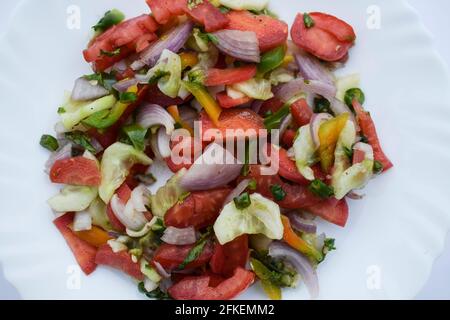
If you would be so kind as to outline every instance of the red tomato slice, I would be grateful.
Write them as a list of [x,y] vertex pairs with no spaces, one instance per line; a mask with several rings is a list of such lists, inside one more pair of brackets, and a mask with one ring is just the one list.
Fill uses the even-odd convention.
[[[166,244],[162,244],[156,251],[153,257],[153,262],[158,262],[165,269],[169,271],[178,268],[180,264],[184,261],[187,256],[189,252],[195,245],[187,245],[181,246]],[[203,251],[197,259],[187,265],[185,269],[191,269],[195,268],[200,267],[208,263],[212,255],[213,249],[211,243],[208,242],[204,247]]]
[[270,50],[278,46],[285,44],[288,36],[288,25],[284,22],[266,15],[256,15],[246,11],[231,11],[226,15],[230,21],[226,28],[230,30],[252,31],[255,32],[259,41],[260,50],[263,52]]
[[161,24],[166,24],[174,16],[186,14],[195,21],[205,26],[205,30],[208,32],[216,31],[225,27],[228,23],[228,19],[217,8],[212,5],[209,1],[205,0],[191,8],[188,7],[188,0],[147,0],[147,4],[149,5],[156,20]]
[[210,276],[204,275],[206,276],[192,277],[186,278],[169,288],[168,293],[169,291],[170,296],[177,300],[228,300],[234,298],[249,287],[253,282],[255,277],[253,273],[242,268],[237,268],[232,277],[227,279],[221,283],[214,287],[210,286]]
[[310,182],[302,176],[298,170],[294,161],[289,158],[285,149],[281,148],[279,151],[279,175],[284,178],[290,181],[297,183],[301,185],[308,186]]
[[243,67],[224,69],[220,69],[212,68],[207,71],[206,76],[205,85],[209,86],[230,85],[246,81],[252,78],[256,75],[257,69],[255,65],[248,65]]
[[288,149],[292,147],[294,142],[297,131],[291,129],[287,129],[284,133],[281,140],[282,143],[285,148]]
[[144,276],[140,270],[140,264],[133,262],[130,254],[126,251],[122,251],[114,253],[109,245],[105,244],[99,248],[97,254],[95,258],[95,262],[99,265],[106,265],[124,272],[134,278],[140,281],[144,281]]
[[130,172],[125,181],[126,184],[132,189],[136,188],[140,183],[141,182],[137,180],[135,176],[141,174],[145,174],[147,171],[149,167],[149,166],[141,164],[135,164],[130,170]]
[[49,175],[50,179],[53,183],[57,183],[82,186],[99,186],[101,182],[101,176],[100,169],[96,161],[80,156],[79,157],[69,158],[70,159],[57,160],[52,167]]
[[[303,17],[301,13],[297,15],[291,31],[291,36],[295,44],[306,51],[323,60],[328,61],[338,61],[342,59],[347,55],[348,51],[353,44],[354,40],[348,41],[341,41],[336,36],[337,34],[340,38],[345,32],[329,29],[323,29],[320,27],[325,27],[342,28],[346,30],[350,26],[344,22],[331,16],[327,16],[325,22],[321,22],[321,17],[317,15],[317,25],[310,28],[306,28]],[[334,24],[329,23],[331,18],[337,19]]]
[[167,212],[164,218],[165,225],[180,228],[195,227],[196,229],[200,229],[212,225],[215,221],[220,213],[224,201],[231,191],[228,187],[216,190],[196,192],[191,193],[183,202],[177,204]]
[[358,102],[357,100],[353,100],[353,106],[355,111],[357,115],[358,122],[359,122],[362,132],[367,139],[369,143],[372,147],[374,152],[374,156],[375,160],[380,162],[383,166],[383,172],[387,171],[393,167],[393,164],[385,154],[381,146],[377,133],[375,124],[369,113],[366,112]]
[[334,16],[328,14],[317,12],[313,12],[309,14],[314,21],[316,27],[320,29],[324,30],[334,35],[339,41],[346,42],[354,42],[356,39],[356,35],[354,31],[353,27],[344,21]]
[[278,98],[275,97],[268,100],[263,103],[259,112],[260,116],[264,116],[269,112],[273,113],[272,114],[277,112],[284,104],[279,98]]
[[361,163],[365,160],[365,156],[366,156],[365,152],[361,150],[354,150],[353,152],[353,156],[352,163],[355,164]]
[[[200,119],[202,123],[202,132],[204,141],[211,141],[215,139],[208,137],[207,131],[211,129],[220,132],[224,140],[226,139],[239,138],[239,139],[247,137],[254,138],[260,133],[260,130],[264,130],[265,128],[263,120],[258,114],[249,109],[230,109],[228,110],[223,110],[219,118],[218,126],[215,126],[206,113],[202,112],[200,116]],[[227,129],[236,131],[234,132],[227,132]]]
[[[122,232],[124,232],[126,228],[125,227],[116,216],[113,211],[110,202],[107,206],[107,208],[106,212],[112,226],[115,230]],[[118,197],[124,205],[127,203],[131,196],[131,190],[126,183],[123,183],[119,188],[116,193]]]
[[226,277],[231,277],[237,267],[245,268],[248,258],[249,253],[248,242],[248,235],[243,235],[224,245],[221,245],[218,243],[215,244],[214,251],[213,255],[210,261],[210,266],[213,273],[225,276]]
[[190,100],[190,97],[185,100],[182,99],[178,97],[176,98],[171,98],[162,93],[156,85],[151,85],[153,86],[150,86],[147,93],[144,98],[145,101],[150,103],[159,105],[163,107],[168,107],[174,105],[180,105]]
[[[110,52],[123,47],[133,45],[135,50],[136,48],[135,42],[144,35],[153,33],[157,30],[158,26],[152,16],[145,14],[125,21],[112,27],[93,40],[88,49],[84,50],[83,54],[86,61],[89,62],[93,62],[102,57],[101,50]],[[151,38],[155,40],[155,37]]]
[[111,67],[116,63],[122,60],[127,57],[135,51],[133,49],[128,47],[129,46],[124,46],[120,48],[120,53],[117,55],[111,57],[103,55],[93,62],[93,67],[94,71],[98,72],[102,72]]
[[318,216],[327,221],[342,227],[345,227],[347,220],[348,220],[349,210],[347,203],[345,199],[339,201],[334,198],[329,199],[321,202],[313,206],[306,208],[307,211],[313,214]]
[[221,92],[216,95],[216,99],[220,106],[221,107],[225,109],[229,109],[235,107],[240,106],[249,102],[252,101],[252,98],[246,96],[242,98],[238,99],[234,99],[228,96],[226,92]]
[[77,237],[69,227],[69,225],[73,223],[74,213],[67,213],[62,216],[54,220],[53,222],[64,238],[69,246],[75,257],[75,258],[83,272],[87,275],[93,272],[96,268],[96,264],[95,260],[97,249],[85,241]]
[[292,104],[290,109],[293,117],[296,123],[299,127],[309,124],[313,115],[313,113],[310,107],[306,101],[305,99],[300,99]]

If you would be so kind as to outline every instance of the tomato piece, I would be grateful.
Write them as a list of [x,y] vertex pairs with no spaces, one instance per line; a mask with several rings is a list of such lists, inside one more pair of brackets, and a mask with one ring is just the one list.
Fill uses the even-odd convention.
[[352,164],[356,164],[361,163],[365,160],[366,155],[364,151],[360,150],[354,150],[353,153]]
[[346,223],[348,219],[349,211],[348,205],[345,199],[339,201],[334,198],[330,198],[317,204],[313,206],[309,206],[306,210],[311,213],[318,216],[327,221],[342,227],[345,227]]
[[334,35],[339,41],[346,42],[354,42],[356,39],[356,35],[354,31],[353,27],[344,21],[334,16],[327,14],[319,12],[313,12],[308,14],[310,15],[314,21],[316,27],[320,29],[324,30]]
[[216,95],[216,99],[220,106],[221,107],[225,109],[229,109],[235,107],[240,106],[249,102],[252,101],[252,98],[246,96],[242,98],[236,99],[230,98],[226,92],[221,92]]
[[252,78],[256,75],[257,69],[255,65],[249,65],[241,67],[236,68],[220,69],[212,68],[207,71],[206,76],[205,85],[209,86],[230,85],[246,81]]
[[255,32],[259,41],[260,50],[263,52],[267,51],[284,44],[286,42],[288,35],[288,25],[284,22],[266,15],[256,15],[246,11],[231,11],[226,15],[230,21],[226,28],[232,30],[251,31]]
[[294,142],[297,131],[291,129],[287,129],[284,133],[282,137],[281,141],[284,147],[285,147],[288,149],[292,147]]
[[207,275],[203,276],[185,278],[168,289],[170,296],[177,300],[228,300],[233,298],[248,288],[253,282],[255,277],[253,272],[241,268],[237,268],[232,277],[225,280],[215,287],[210,287],[210,276]]
[[313,114],[312,110],[305,99],[300,99],[293,103],[290,108],[291,112],[292,115],[297,125],[300,127],[304,126],[310,123]]
[[67,213],[62,216],[54,220],[53,222],[64,238],[69,246],[75,257],[75,258],[83,272],[87,275],[93,272],[96,268],[96,264],[95,260],[97,249],[85,241],[77,237],[70,228],[69,225],[73,223],[74,213]]
[[216,31],[225,27],[228,23],[227,17],[223,14],[207,0],[200,2],[189,9],[188,0],[146,0],[147,4],[149,5],[156,20],[161,24],[166,24],[174,16],[186,14],[199,23],[205,26],[205,30],[208,32]]
[[82,156],[71,158],[68,159],[57,160],[52,167],[49,174],[50,180],[55,183],[84,186],[99,186],[101,182],[101,175],[99,166],[96,161]]
[[[185,259],[190,251],[195,245],[185,245],[181,246],[166,244],[162,244],[156,251],[153,257],[153,262],[158,262],[165,269],[169,271],[178,268]],[[187,265],[185,269],[191,269],[195,268],[200,267],[208,263],[212,255],[213,249],[211,243],[208,242],[205,246],[202,252],[198,258],[192,262]]]
[[380,162],[383,166],[383,172],[387,171],[393,167],[393,164],[385,154],[381,146],[376,129],[375,124],[369,113],[366,112],[358,102],[357,100],[353,100],[353,106],[355,111],[357,115],[357,118],[363,134],[367,138],[369,143],[372,147],[374,152],[374,156],[375,160]]
[[[303,14],[299,13],[294,22],[291,32],[291,36],[295,44],[306,51],[319,58],[326,61],[338,61],[345,58],[356,37],[355,35],[352,40],[350,40],[351,34],[346,31],[352,27],[337,18],[328,15],[324,18],[318,14],[314,20],[316,24],[308,29],[305,25]],[[348,40],[338,40],[348,37]],[[335,22],[331,23],[332,19]]]
[[147,171],[149,167],[149,166],[141,164],[135,164],[130,170],[130,172],[125,181],[126,184],[132,189],[136,188],[140,183],[136,178],[136,175],[143,174],[145,174]]
[[[110,202],[107,206],[107,208],[106,212],[112,226],[115,230],[122,232],[123,232],[127,229],[125,227],[116,216],[113,211]],[[123,204],[127,203],[131,196],[131,190],[126,183],[123,183],[119,188],[116,193],[118,197]]]
[[[134,45],[135,50],[135,43],[138,39],[142,39],[142,35],[151,34],[157,30],[158,26],[152,16],[145,14],[122,22],[110,28],[93,40],[87,49],[83,51],[84,58],[88,62],[93,62],[105,55],[100,54],[103,51],[110,52],[115,50],[115,49],[130,45]],[[155,35],[152,39],[156,39]]]
[[279,175],[284,178],[290,181],[297,183],[301,185],[308,186],[310,181],[303,177],[303,176],[298,170],[296,165],[294,161],[289,158],[285,149],[280,148],[279,153]]
[[[256,113],[249,109],[231,109],[222,111],[218,121],[218,125],[216,127],[214,124],[205,112],[201,112],[200,119],[202,123],[203,141],[210,141],[214,139],[208,135],[208,130],[214,130],[222,135],[223,139],[242,138],[248,137],[253,138],[259,135],[261,130],[265,130],[263,119]],[[227,132],[227,129],[231,130],[235,132]]]
[[98,265],[104,265],[109,266],[118,270],[122,271],[127,274],[136,279],[142,281],[144,280],[144,276],[140,270],[140,264],[132,261],[131,255],[126,251],[122,251],[114,253],[109,245],[105,244],[99,248],[96,256],[95,261]]
[[164,218],[165,225],[180,228],[195,227],[193,228],[200,229],[212,225],[215,221],[220,213],[224,201],[231,191],[229,188],[224,188],[208,191],[193,192],[185,199],[180,203],[178,203],[167,212]]
[[269,112],[273,114],[277,112],[284,104],[279,98],[274,97],[266,101],[264,101],[259,112],[260,116],[264,116]]
[[248,235],[243,235],[224,245],[220,245],[219,243],[215,243],[214,252],[210,261],[210,266],[213,273],[225,276],[226,277],[231,277],[237,267],[245,268],[248,258],[249,253],[248,242]]
[[128,47],[129,46],[124,46],[120,48],[120,54],[116,55],[110,57],[105,55],[103,55],[98,58],[93,63],[93,67],[94,71],[98,72],[102,72],[111,67],[116,63],[122,60],[127,57],[135,51],[133,49]]
[[189,97],[188,99],[184,100],[178,97],[176,98],[172,98],[167,96],[163,93],[161,92],[157,86],[158,85],[154,85],[150,86],[148,91],[144,99],[145,101],[150,103],[159,105],[163,107],[168,107],[172,105],[180,105],[186,102],[191,98]]
[[[191,137],[184,137],[178,141],[171,141],[171,148],[172,152],[172,156],[164,159],[167,165],[171,171],[175,173],[184,168],[189,169],[194,162],[195,158],[195,139]],[[185,143],[190,145],[190,155],[186,155],[186,161],[181,162],[176,164],[173,160],[174,157],[184,159],[185,155],[184,154],[185,149],[184,146]],[[174,148],[180,144],[180,142],[184,144],[178,149],[180,150]],[[188,150],[187,148],[186,146],[186,150]]]

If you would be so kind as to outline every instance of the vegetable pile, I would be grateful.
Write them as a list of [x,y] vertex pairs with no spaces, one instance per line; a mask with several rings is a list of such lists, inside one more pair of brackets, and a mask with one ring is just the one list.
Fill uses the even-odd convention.
[[[372,118],[364,108],[365,96],[359,85],[358,74],[337,79],[332,72],[344,64],[357,36],[349,24],[331,15],[315,12],[298,14],[291,28],[267,9],[268,0],[146,0],[152,13],[128,19],[117,9],[109,10],[93,28],[94,34],[83,54],[85,60],[92,65],[93,73],[79,77],[57,112],[61,120],[55,126],[56,136],[42,135],[40,145],[52,152],[45,168],[51,182],[63,185],[60,192],[47,201],[58,217],[54,223],[65,239],[84,273],[91,274],[99,264],[119,269],[137,281],[139,290],[148,297],[160,299],[232,299],[258,280],[270,299],[282,299],[282,288],[305,284],[312,298],[318,297],[317,267],[335,247],[335,240],[318,232],[318,218],[341,227],[345,227],[349,213],[347,199],[360,200],[363,196],[357,193],[373,179],[393,166],[382,150]],[[153,195],[147,188],[157,180],[149,171],[154,161],[163,162],[175,174]],[[212,136],[211,132],[219,133],[228,141],[241,141],[245,147],[242,160]],[[261,148],[266,150],[270,160],[253,159]],[[219,154],[221,162],[207,162]]]

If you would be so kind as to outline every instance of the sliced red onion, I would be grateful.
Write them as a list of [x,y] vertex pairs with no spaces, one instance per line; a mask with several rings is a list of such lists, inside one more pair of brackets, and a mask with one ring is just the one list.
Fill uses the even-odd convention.
[[104,88],[97,83],[93,84],[94,83],[90,81],[83,77],[79,77],[75,82],[74,87],[72,91],[71,99],[75,101],[84,101],[97,99],[105,96],[109,94],[109,91]]
[[293,121],[293,117],[291,113],[289,113],[281,122],[279,130],[272,133],[272,144],[278,144],[278,146],[281,139],[281,138],[292,122]]
[[258,63],[260,62],[260,55],[259,42],[255,32],[248,31],[230,30],[221,30],[213,33],[217,37],[218,41],[216,44],[219,50],[226,54],[239,60],[244,61]]
[[251,108],[255,113],[259,114],[261,108],[264,102],[263,100],[256,100],[252,102]]
[[269,247],[269,255],[274,258],[278,258],[287,260],[294,266],[304,282],[309,292],[312,300],[318,297],[319,290],[319,286],[317,274],[315,270],[308,259],[300,253],[287,245],[279,241],[273,241]]
[[334,79],[331,72],[316,58],[306,53],[300,53],[295,55],[296,61],[299,68],[300,75],[307,80],[316,80],[325,83],[330,84],[334,86]]
[[347,196],[349,199],[356,200],[362,200],[365,196],[366,195],[361,195],[353,191],[349,193],[348,192]]
[[313,114],[313,115],[310,122],[310,131],[312,139],[317,149],[320,146],[319,133],[320,126],[325,122],[333,118],[330,114],[326,113],[322,113],[318,114]]
[[170,135],[174,130],[175,121],[169,113],[165,109],[158,105],[154,104],[147,104],[140,108],[140,110],[137,116],[136,121],[139,125],[145,128],[149,128],[157,125],[161,125],[165,127],[166,133]]
[[127,70],[128,66],[127,61],[124,59],[116,63],[111,67],[111,70],[114,71],[121,73]]
[[181,106],[177,109],[179,109],[180,118],[188,125],[193,128],[194,128],[194,121],[198,120],[198,114],[195,109],[192,108],[188,106]]
[[163,235],[161,238],[162,241],[169,244],[176,245],[186,245],[193,244],[195,243],[197,239],[195,230],[193,227],[185,228],[182,229],[169,226],[165,230]]
[[113,85],[112,87],[118,91],[121,92],[125,92],[131,87],[137,84],[138,82],[139,81],[135,78],[129,78],[131,79],[126,79],[118,82]]
[[171,275],[165,270],[159,262],[155,261],[153,261],[153,263],[159,275],[164,278],[170,278]]
[[317,231],[317,227],[315,223],[313,221],[304,219],[300,217],[297,213],[289,213],[288,216],[291,224],[293,228],[299,231],[311,234],[315,234]]
[[365,159],[370,160],[374,160],[374,154],[373,147],[370,145],[366,143],[358,142],[353,147],[354,150],[358,150],[364,152],[365,156]]
[[184,45],[188,39],[192,31],[194,24],[192,21],[188,20],[187,21],[179,25],[160,38],[160,39],[152,44],[145,50],[140,54],[140,59],[132,63],[131,68],[134,70],[139,70],[145,66],[153,67],[159,59],[164,49],[167,49],[175,53],[177,53]]
[[114,214],[125,227],[131,230],[141,230],[145,225],[148,221],[147,220],[142,212],[135,210],[130,200],[126,205],[123,204],[116,194],[111,198],[111,207]]
[[224,206],[225,205],[231,202],[235,198],[242,194],[248,186],[250,182],[250,179],[246,179],[242,181],[236,186],[236,187],[227,197],[224,202]]
[[137,186],[131,193],[130,201],[132,202],[133,207],[137,210],[141,212],[146,212],[147,210],[146,206],[149,202],[150,192],[146,187],[147,186],[140,184],[142,185]]
[[90,230],[92,227],[92,218],[89,212],[85,211],[81,211],[83,212],[76,212],[74,216],[73,225],[73,231],[83,231]]
[[180,182],[181,187],[189,191],[200,191],[209,190],[224,186],[238,177],[241,171],[243,164],[238,161],[233,155],[218,144],[212,143],[207,147],[202,155],[196,159],[192,166],[181,179]]
[[315,80],[305,80],[301,78],[289,82],[281,86],[279,90],[277,91],[276,96],[284,102],[286,103],[295,96],[302,92],[306,93],[310,93],[320,95],[330,100],[334,99],[336,93],[336,89],[333,85],[325,83]]
[[329,99],[330,101],[330,107],[334,114],[337,116],[344,113],[348,113],[350,117],[350,121],[354,123],[356,130],[359,131],[359,125],[353,113],[347,105],[336,98],[332,97],[334,98]]
[[160,159],[164,159],[171,156],[170,141],[170,135],[167,134],[165,129],[164,127],[160,127],[156,133],[151,136],[150,144],[156,158]]
[[45,165],[45,171],[48,175],[54,163],[59,160],[69,159],[72,155],[72,143],[68,143],[63,146],[62,146],[56,151],[51,154]]

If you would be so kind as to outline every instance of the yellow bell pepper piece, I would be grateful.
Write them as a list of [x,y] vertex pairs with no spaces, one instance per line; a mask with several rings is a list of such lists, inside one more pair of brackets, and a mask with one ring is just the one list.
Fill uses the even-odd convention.
[[186,81],[182,81],[184,86],[197,100],[200,104],[205,110],[208,115],[215,125],[218,125],[220,115],[222,111],[221,107],[220,107],[216,101],[210,94],[205,87],[199,84]]
[[194,133],[194,132],[193,128],[183,121],[179,113],[178,106],[176,105],[172,105],[167,108],[167,110],[171,116],[172,116],[176,123],[178,123],[183,128],[189,131],[192,137]]
[[281,288],[272,283],[270,279],[271,275],[271,271],[263,264],[259,260],[251,258],[250,263],[253,270],[257,276],[261,280],[261,284],[263,289],[269,298],[273,300],[281,300],[282,296]]
[[96,226],[91,226],[93,227],[89,230],[81,231],[73,231],[76,236],[81,239],[85,241],[93,246],[97,247],[97,248],[107,243],[108,240],[112,239],[107,232],[100,228]]
[[285,55],[285,56],[282,63],[282,67],[287,67],[290,63],[294,61],[294,57],[291,55]]
[[345,113],[322,124],[319,129],[319,139],[320,143],[319,152],[319,156],[321,164],[322,169],[327,173],[329,173],[333,165],[334,161],[334,154],[337,142],[339,138],[340,134],[344,128],[349,118],[349,113]]
[[190,52],[183,52],[179,54],[181,61],[182,68],[183,70],[189,67],[193,68],[192,67],[198,64],[198,57],[196,53]]

